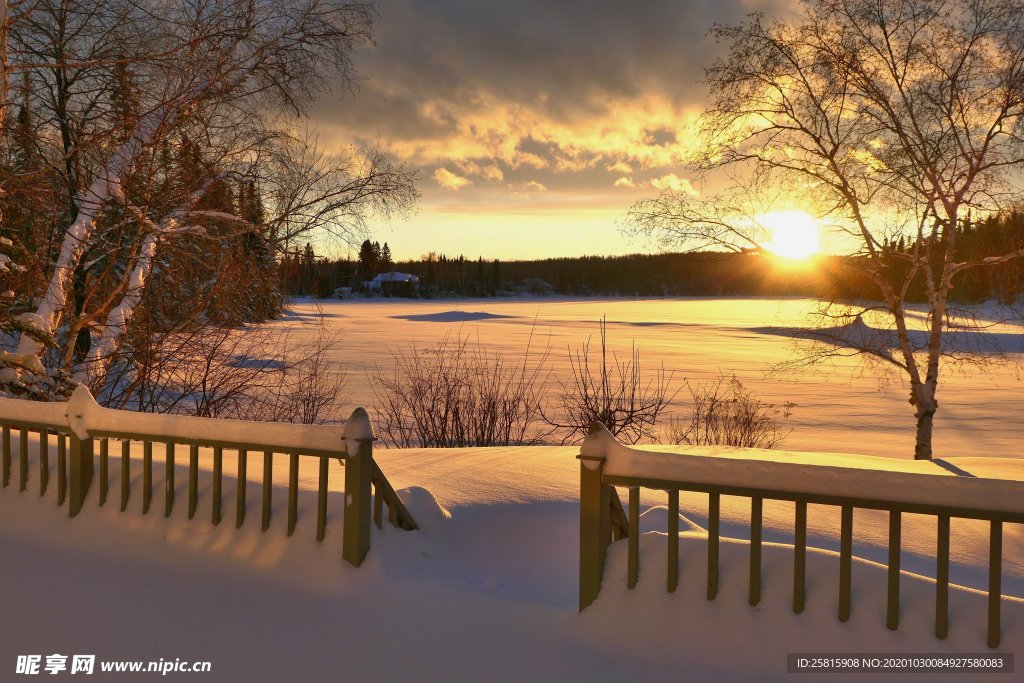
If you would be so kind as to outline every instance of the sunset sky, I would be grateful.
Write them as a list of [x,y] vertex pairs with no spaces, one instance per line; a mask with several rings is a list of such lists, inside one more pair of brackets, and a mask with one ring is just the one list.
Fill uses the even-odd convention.
[[788,0],[651,0],[636,4],[606,0],[524,0],[517,2],[457,0],[382,0],[374,47],[362,47],[356,62],[362,79],[356,93],[337,92],[320,100],[312,114],[322,141],[332,144],[379,142],[398,160],[419,171],[422,200],[413,216],[373,225],[374,238],[389,243],[396,258],[415,258],[429,251],[507,259],[649,251],[655,245],[631,241],[620,233],[615,223],[636,199],[657,195],[661,188],[692,189],[681,162],[693,137],[687,132],[704,102],[703,71],[720,49],[705,33],[714,22],[736,23],[753,10],[776,15]]

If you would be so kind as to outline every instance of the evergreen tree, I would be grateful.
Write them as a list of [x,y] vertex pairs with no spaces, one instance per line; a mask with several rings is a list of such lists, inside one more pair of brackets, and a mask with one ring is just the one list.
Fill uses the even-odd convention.
[[367,239],[361,244],[359,255],[359,273],[361,281],[367,281],[372,279],[377,273],[379,260],[377,251],[371,241]]

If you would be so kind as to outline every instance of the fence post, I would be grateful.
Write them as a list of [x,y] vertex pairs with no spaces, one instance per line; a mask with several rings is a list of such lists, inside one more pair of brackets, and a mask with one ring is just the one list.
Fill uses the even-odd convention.
[[75,517],[80,512],[92,481],[94,470],[94,442],[92,438],[81,439],[72,431],[70,437],[69,490],[70,495],[69,504],[69,517]]
[[603,471],[605,456],[599,441],[602,436],[603,425],[591,425],[579,458],[580,462],[580,540],[579,593],[579,606],[580,612],[591,604],[600,593],[607,548],[611,541],[611,487],[603,483]]
[[75,517],[80,511],[92,481],[94,470],[94,441],[88,434],[85,417],[97,405],[85,384],[77,386],[67,404],[67,416],[70,435],[70,461],[68,469],[69,489],[69,517]]
[[[350,564],[356,567],[360,566],[370,547],[370,530],[372,514],[371,482],[373,470],[372,444],[374,439],[368,416],[363,408],[357,408],[346,423],[345,435],[348,445],[348,456],[345,460],[345,506],[344,517],[343,558]],[[358,444],[353,453],[352,444]]]
[[360,566],[370,547],[370,525],[372,513],[371,481],[372,471],[372,440],[359,440],[355,454],[349,454],[345,461],[345,496],[343,558],[350,564],[356,567]]

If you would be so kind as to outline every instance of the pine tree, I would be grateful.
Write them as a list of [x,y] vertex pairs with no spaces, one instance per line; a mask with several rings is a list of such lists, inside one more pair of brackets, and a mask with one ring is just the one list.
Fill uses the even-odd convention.
[[362,281],[367,281],[372,279],[377,273],[379,259],[373,244],[369,240],[365,240],[360,247],[359,258],[359,273]]
[[123,142],[130,135],[139,112],[139,99],[138,89],[133,75],[123,55],[120,56],[111,69],[110,96],[112,114],[116,123],[116,133],[119,142]]

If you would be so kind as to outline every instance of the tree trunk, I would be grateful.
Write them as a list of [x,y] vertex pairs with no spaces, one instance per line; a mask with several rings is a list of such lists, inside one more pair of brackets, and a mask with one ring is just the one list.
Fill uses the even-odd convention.
[[915,451],[914,456],[916,460],[932,460],[932,437],[934,416],[938,407],[938,403],[935,397],[937,387],[935,383],[928,383],[914,383],[912,387],[910,403],[915,406],[915,416],[917,420]]
[[926,411],[917,410],[917,422],[915,452],[914,456],[916,460],[932,460],[932,437],[934,410]]

